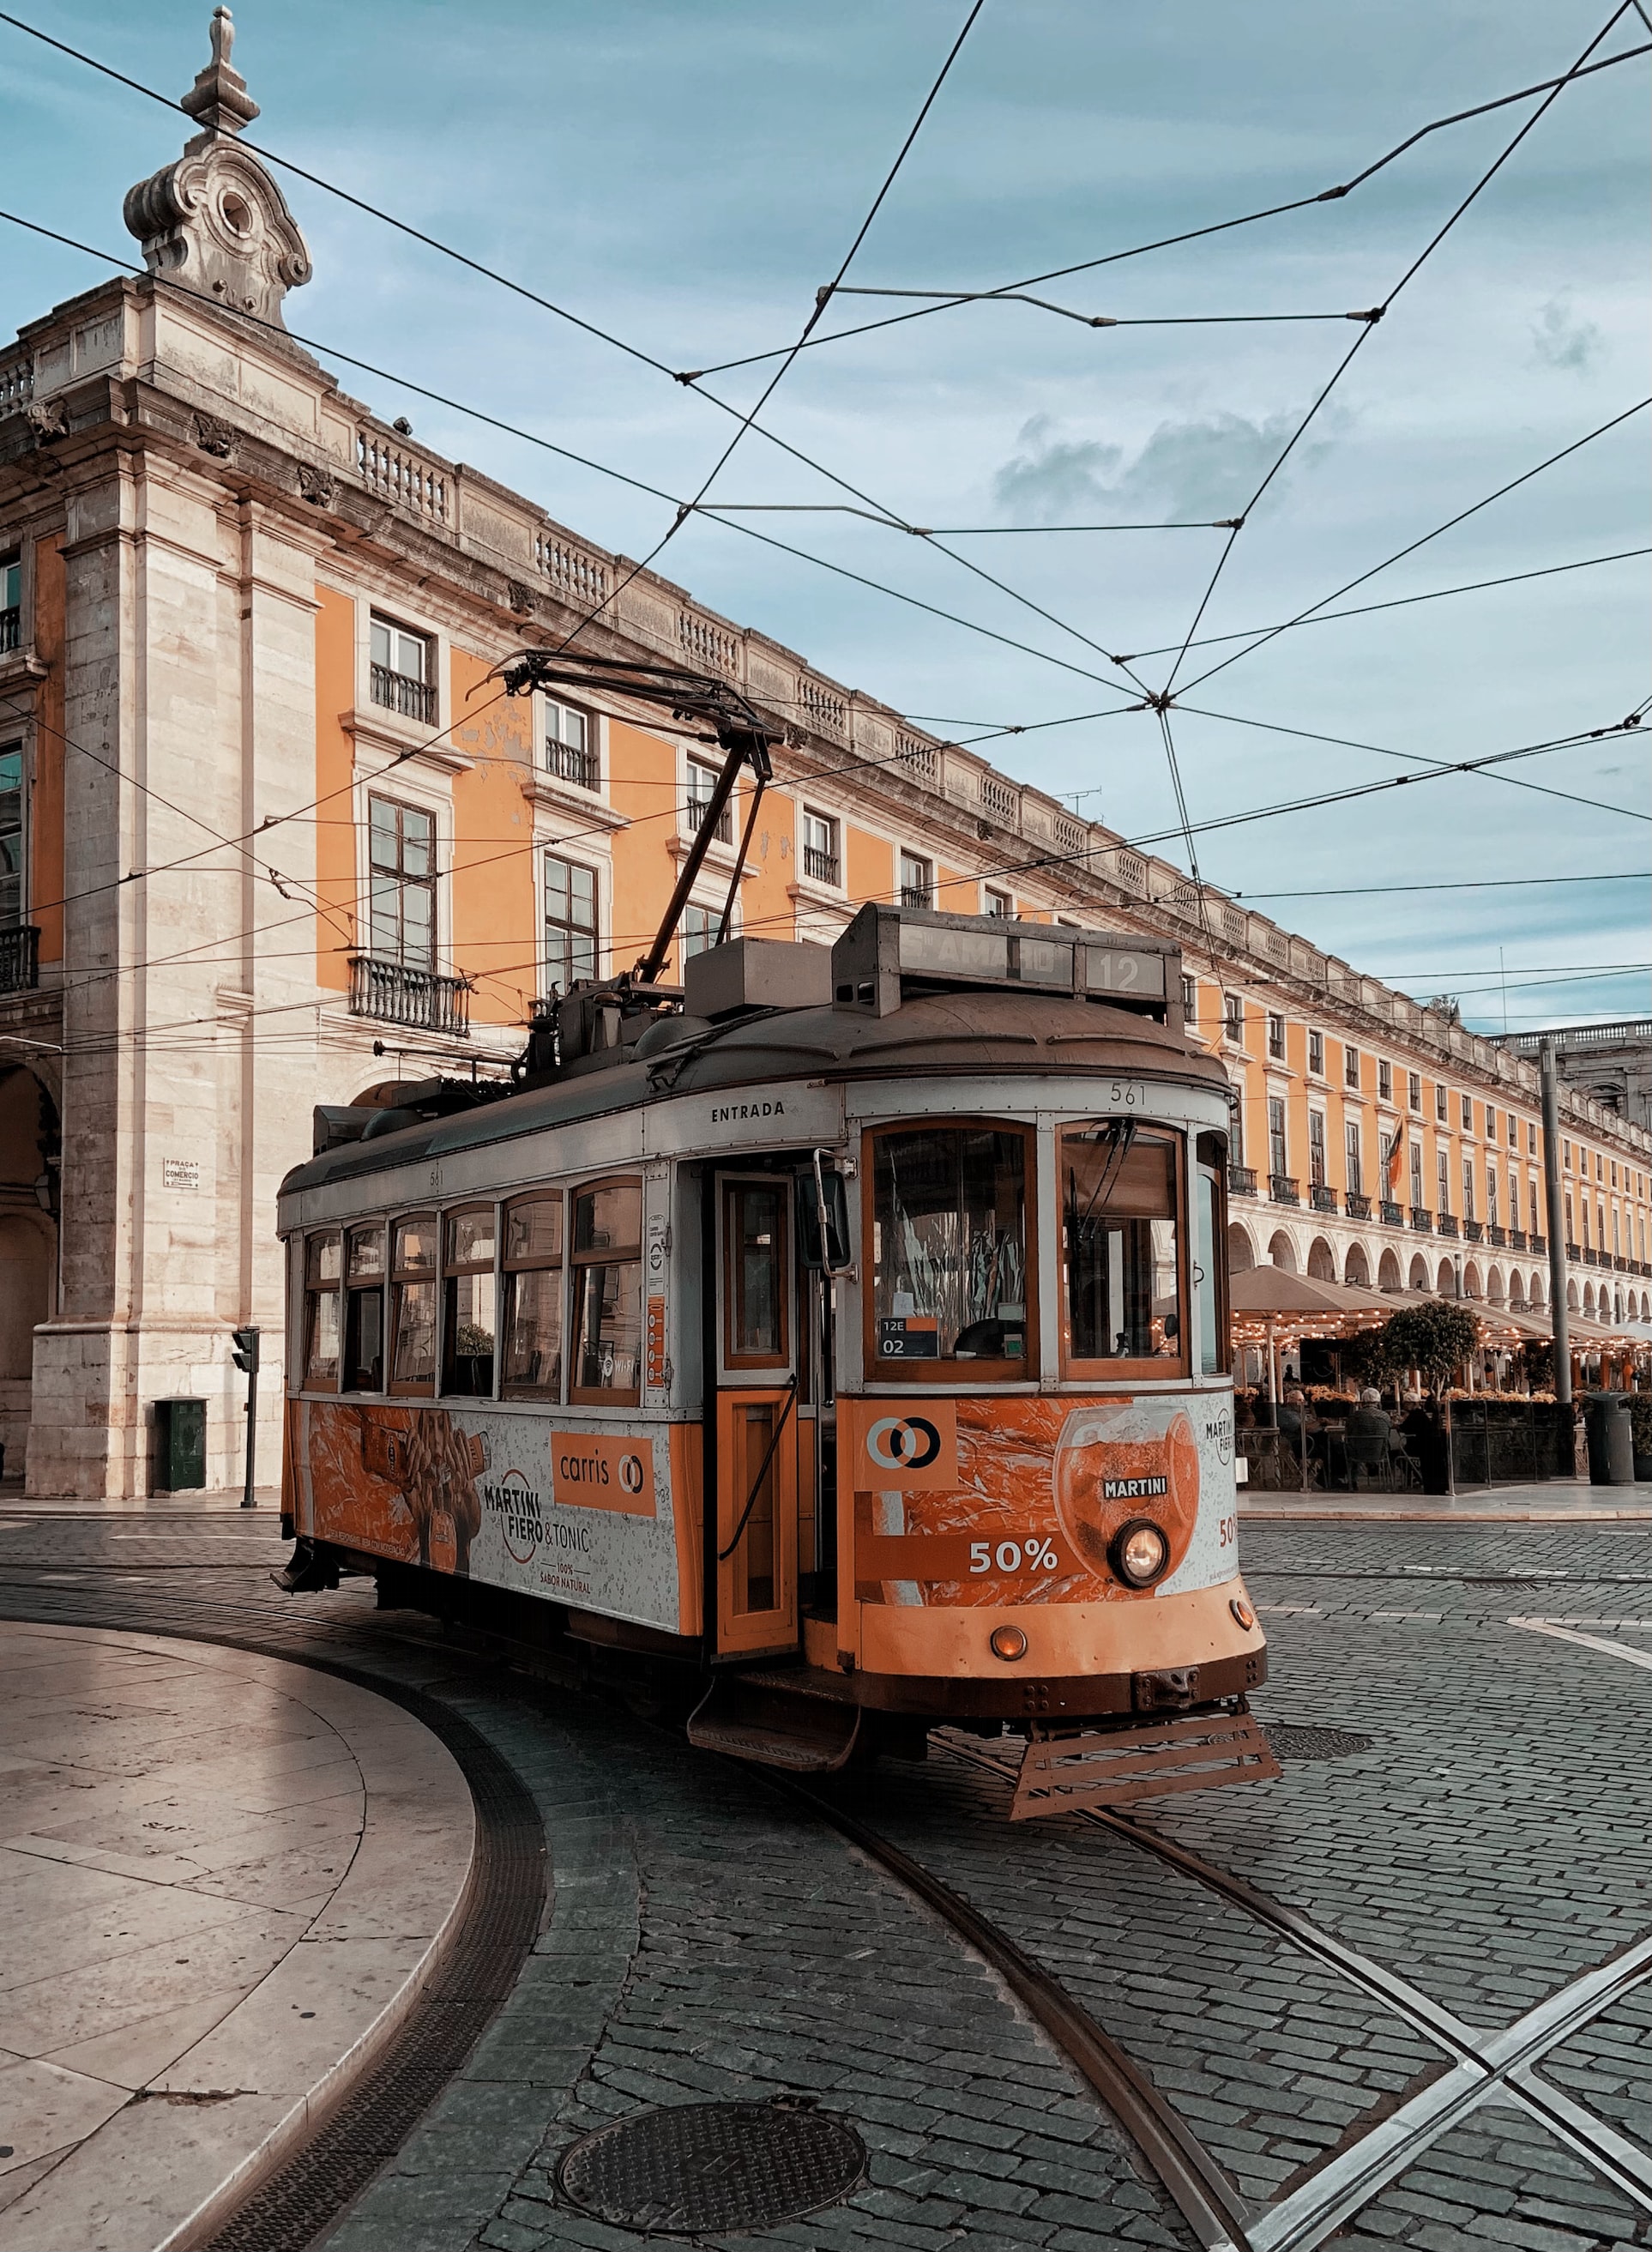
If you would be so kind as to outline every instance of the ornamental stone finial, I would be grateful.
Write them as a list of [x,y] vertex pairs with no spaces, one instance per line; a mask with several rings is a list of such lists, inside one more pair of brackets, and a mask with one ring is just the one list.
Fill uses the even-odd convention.
[[235,30],[229,7],[218,6],[211,21],[212,62],[199,73],[180,107],[203,129],[187,142],[182,157],[129,191],[123,205],[126,226],[140,241],[149,269],[226,309],[281,327],[281,303],[288,289],[309,280],[312,269],[308,247],[277,184],[256,154],[236,137],[260,113],[230,61]]
[[237,134],[260,114],[258,106],[251,101],[244,79],[233,68],[230,59],[234,37],[233,19],[229,7],[216,7],[209,26],[212,62],[198,74],[192,88],[182,99],[180,107],[210,134]]

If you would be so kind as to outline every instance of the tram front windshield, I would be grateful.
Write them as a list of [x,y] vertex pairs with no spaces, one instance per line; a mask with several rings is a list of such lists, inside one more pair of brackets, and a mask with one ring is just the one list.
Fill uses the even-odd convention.
[[880,1133],[875,1138],[874,1307],[877,1359],[1024,1363],[1028,1349],[1025,1218],[1026,1138],[1023,1133],[983,1128],[939,1127]]
[[1064,1131],[1060,1139],[1060,1188],[1071,1358],[1077,1361],[1177,1359],[1183,1352],[1177,1248],[1176,1143],[1170,1136],[1142,1129],[1133,1119],[1114,1119]]

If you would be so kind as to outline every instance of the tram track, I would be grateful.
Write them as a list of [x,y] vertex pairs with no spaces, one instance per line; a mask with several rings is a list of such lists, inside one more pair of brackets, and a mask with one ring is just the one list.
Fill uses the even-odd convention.
[[[1398,2016],[1445,2054],[1446,2069],[1265,2204],[1248,2200],[1152,2079],[1059,1978],[944,1879],[844,1807],[796,1782],[765,1774],[763,1780],[833,1829],[943,1922],[996,1973],[1118,2123],[1204,2252],[1312,2252],[1454,2129],[1488,2104],[1513,2104],[1642,2211],[1652,2214],[1652,2155],[1539,2075],[1542,2060],[1652,1977],[1652,1936],[1573,1981],[1512,2025],[1498,2031],[1468,2026],[1414,1984],[1287,1905],[1126,1814],[1081,1809],[1079,1818],[1199,1884]],[[0,1574],[0,1613],[18,1618],[222,1643],[333,1672],[402,1703],[442,1736],[471,1778],[478,1746],[521,1793],[505,1762],[449,1709],[395,1676],[412,1658],[474,1668],[480,1654],[361,1607],[337,1618],[315,1607],[298,1616],[274,1611],[254,1588],[181,1596],[168,1564],[128,1568],[48,1570],[13,1566]],[[386,2158],[462,2062],[504,1994],[496,1882],[489,1909],[469,1901],[455,1947],[492,1917],[492,1973],[444,1986],[445,2026],[409,2028],[298,2153],[263,2182],[207,2243],[207,2252],[299,2252],[324,2231]],[[1012,1785],[1005,1763],[969,1741],[947,1737],[935,1747],[945,1756]]]

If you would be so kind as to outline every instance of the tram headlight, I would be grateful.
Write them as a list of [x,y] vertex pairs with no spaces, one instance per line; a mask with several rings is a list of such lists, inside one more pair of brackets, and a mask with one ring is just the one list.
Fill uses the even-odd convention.
[[1028,1638],[1022,1630],[1011,1624],[1002,1624],[994,1630],[989,1637],[989,1646],[996,1656],[1007,1662],[1017,1662],[1025,1655],[1028,1648]]
[[1121,1526],[1110,1545],[1109,1560],[1116,1575],[1128,1585],[1140,1588],[1151,1584],[1163,1574],[1170,1560],[1170,1540],[1161,1527],[1149,1519],[1135,1519]]

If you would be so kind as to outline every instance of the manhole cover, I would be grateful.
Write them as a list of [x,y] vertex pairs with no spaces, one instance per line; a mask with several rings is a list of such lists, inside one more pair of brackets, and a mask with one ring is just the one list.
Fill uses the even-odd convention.
[[868,2157],[863,2140],[842,2119],[782,2099],[769,2102],[711,2103],[644,2110],[580,2139],[564,2154],[556,2171],[559,2188],[569,2202],[592,2216],[622,2228],[675,2235],[739,2233],[802,2217],[848,2195],[864,2179]]
[[1375,1740],[1371,1735],[1330,1727],[1302,1725],[1278,1724],[1266,1727],[1265,1733],[1275,1756],[1283,1762],[1324,1760],[1346,1756],[1372,1749]]

